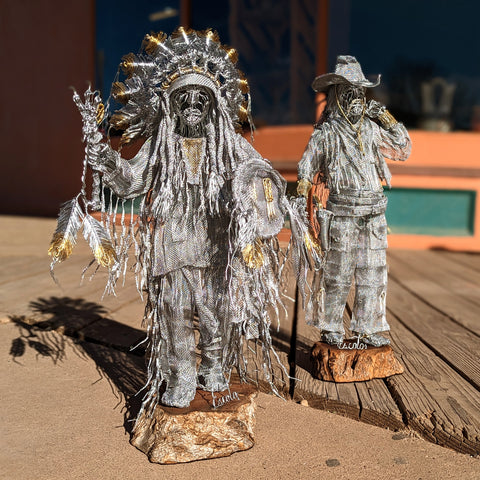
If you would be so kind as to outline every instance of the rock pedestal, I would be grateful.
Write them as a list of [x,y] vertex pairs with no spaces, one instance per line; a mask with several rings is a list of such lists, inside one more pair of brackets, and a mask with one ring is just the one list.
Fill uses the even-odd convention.
[[130,443],[146,454],[151,462],[163,464],[181,463],[204,459],[228,456],[235,452],[249,449],[254,445],[255,405],[256,388],[248,384],[231,383],[229,391],[211,393],[199,390],[188,408],[177,408],[158,405],[151,417],[143,414],[138,420],[131,437]]
[[313,347],[311,352],[313,367],[312,375],[320,380],[331,381],[342,383],[370,380],[374,378],[383,378],[402,373],[404,371],[403,367],[395,357],[391,346],[375,347],[369,346],[351,340],[345,342],[341,347],[321,342],[316,342]]

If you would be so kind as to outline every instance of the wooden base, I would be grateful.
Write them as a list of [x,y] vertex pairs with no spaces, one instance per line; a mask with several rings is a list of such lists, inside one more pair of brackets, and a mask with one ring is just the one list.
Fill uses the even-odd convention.
[[394,352],[390,346],[376,347],[368,346],[351,340],[343,343],[342,348],[322,342],[316,342],[312,349],[313,370],[312,375],[320,380],[331,381],[342,383],[364,381],[376,378],[383,378],[402,373],[404,371],[403,367],[394,356]]
[[161,405],[157,406],[152,416],[141,415],[133,432],[130,443],[146,454],[151,462],[163,464],[182,463],[205,459],[228,456],[235,452],[249,449],[254,445],[255,399],[257,392],[254,386],[247,384],[232,383],[229,391],[210,393],[199,389],[189,408],[175,408]]

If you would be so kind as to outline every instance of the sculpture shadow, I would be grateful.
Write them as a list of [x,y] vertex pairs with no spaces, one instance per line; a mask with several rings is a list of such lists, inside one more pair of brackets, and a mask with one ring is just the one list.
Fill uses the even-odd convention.
[[[113,393],[118,400],[115,408],[121,405],[124,413],[124,428],[130,434],[141,403],[140,392],[147,378],[144,357],[145,351],[140,347],[131,352],[124,339],[131,339],[133,344],[138,343],[138,339],[144,337],[144,332],[105,317],[106,309],[100,305],[81,298],[74,299],[69,297],[51,297],[49,298],[39,298],[29,304],[33,313],[32,317],[22,316],[10,316],[10,320],[18,327],[19,336],[12,341],[10,355],[17,364],[28,348],[33,349],[38,356],[49,357],[56,364],[66,360],[66,347],[70,346],[76,354],[82,358],[93,360],[101,379],[106,379],[109,383]],[[117,342],[118,337],[123,339],[123,345]]]

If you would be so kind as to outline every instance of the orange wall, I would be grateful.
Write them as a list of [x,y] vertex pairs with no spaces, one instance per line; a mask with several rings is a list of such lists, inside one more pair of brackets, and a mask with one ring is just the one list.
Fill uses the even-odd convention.
[[[477,192],[474,219],[474,235],[470,237],[440,237],[424,235],[405,235],[393,234],[389,235],[389,245],[393,248],[406,248],[417,249],[440,248],[467,251],[480,251],[480,132],[455,132],[447,133],[412,130],[410,134],[412,142],[412,153],[407,162],[389,162],[393,174],[392,187],[438,189],[473,190]],[[260,153],[271,161],[287,180],[295,182],[297,165],[314,127],[307,125],[296,125],[294,126],[270,127],[258,129],[254,146]]]
[[[411,155],[406,164],[413,166],[422,166],[466,168],[480,168],[480,132],[452,132],[448,133],[413,130],[410,133],[413,147]],[[313,129],[312,125],[294,125],[290,126],[266,127],[256,130],[254,146],[264,156],[278,165],[293,171],[302,155]]]

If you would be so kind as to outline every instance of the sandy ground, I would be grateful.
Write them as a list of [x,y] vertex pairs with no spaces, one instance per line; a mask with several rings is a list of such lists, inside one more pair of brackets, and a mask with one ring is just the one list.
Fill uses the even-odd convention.
[[311,478],[336,479],[480,479],[480,460],[456,453],[402,433],[395,433],[290,402],[286,402],[271,395],[259,394],[257,401],[256,445],[250,450],[219,459],[167,466],[150,463],[145,455],[130,445],[124,427],[123,401],[119,400],[107,379],[100,375],[93,360],[87,356],[83,356],[68,341],[65,347],[65,358],[56,364],[50,358],[39,355],[30,347],[15,363],[9,353],[13,340],[19,336],[19,328],[11,323],[0,324],[0,385],[2,412],[0,443],[0,478],[5,479],[147,479],[153,478],[190,479],[230,478],[239,479],[303,479]]
[[[97,345],[89,345],[90,354],[86,355],[68,339],[52,333],[49,341],[58,342],[65,340],[63,360],[54,363],[50,357],[43,356],[30,346],[14,360],[10,352],[20,334],[19,327],[0,314],[0,402],[1,406],[0,439],[0,480],[113,479],[233,479],[385,479],[426,480],[449,479],[467,480],[480,479],[480,459],[460,454],[432,444],[403,432],[395,433],[261,393],[257,400],[256,444],[252,449],[223,458],[168,466],[149,463],[147,457],[129,444],[129,437],[124,428],[124,400],[105,376],[101,374],[93,358],[108,357],[120,367],[125,365],[118,353]],[[1,242],[0,257],[10,255],[44,256],[55,222],[51,220],[34,219],[32,231],[18,235],[18,220],[13,217],[0,217]]]

